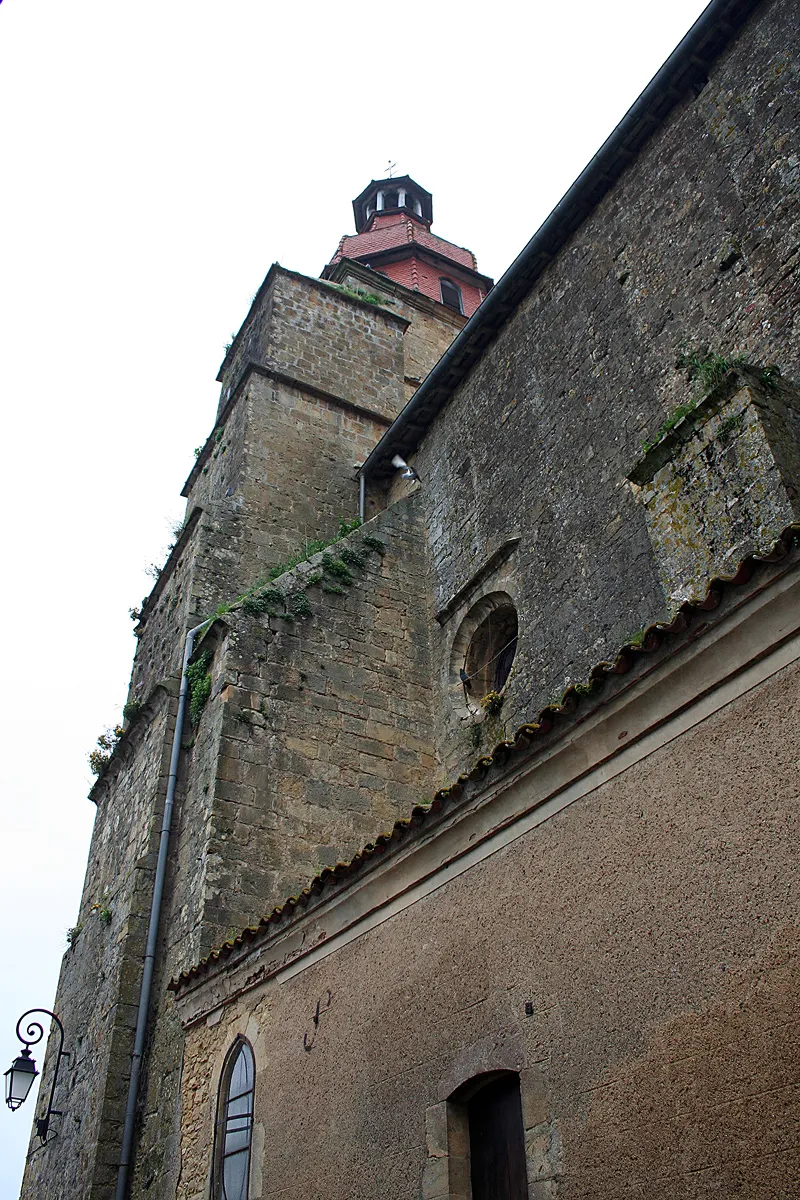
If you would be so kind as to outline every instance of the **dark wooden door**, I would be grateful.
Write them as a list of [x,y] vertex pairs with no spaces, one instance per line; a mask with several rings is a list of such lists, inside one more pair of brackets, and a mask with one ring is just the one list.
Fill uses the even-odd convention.
[[504,1076],[482,1088],[468,1104],[472,1187],[473,1200],[528,1200],[527,1176],[519,1083],[517,1076]]

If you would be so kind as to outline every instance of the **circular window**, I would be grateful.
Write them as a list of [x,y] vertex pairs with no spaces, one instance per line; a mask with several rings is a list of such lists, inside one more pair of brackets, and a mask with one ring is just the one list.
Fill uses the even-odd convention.
[[469,701],[479,702],[491,692],[501,692],[508,680],[516,652],[518,636],[518,615],[511,599],[506,593],[494,593],[480,600],[463,622],[454,642],[452,664],[454,685],[458,680],[459,690]]

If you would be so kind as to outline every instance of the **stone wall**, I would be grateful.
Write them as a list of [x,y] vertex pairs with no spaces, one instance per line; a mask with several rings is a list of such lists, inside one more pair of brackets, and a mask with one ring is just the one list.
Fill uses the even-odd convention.
[[[427,641],[425,545],[411,504],[396,507],[330,549],[335,562],[349,557],[352,583],[325,570],[326,555],[318,554],[272,583],[272,612],[249,614],[240,607],[214,623],[197,652],[213,651],[211,696],[195,729],[188,730],[177,806],[159,972],[156,984],[132,1196],[155,1200],[175,1196],[181,1035],[167,981],[300,890],[321,870],[349,857],[435,791],[432,697]],[[289,600],[302,593],[310,612],[288,621],[273,593],[278,591]],[[384,552],[363,542],[364,536],[380,539]],[[353,553],[363,556],[363,567],[353,561]]]
[[[431,683],[428,653],[424,541],[414,519],[414,504],[399,507],[366,527],[368,539],[377,536],[386,550],[369,549],[360,530],[271,584],[289,605],[288,617],[276,598],[270,611],[252,615],[239,608],[217,626],[213,696],[201,720],[187,769],[207,786],[214,780],[207,862],[211,864],[203,904],[202,954],[298,891],[324,867],[346,858],[432,793],[435,777]],[[341,569],[343,553],[349,559],[352,584],[324,570],[331,556]],[[294,599],[299,595],[310,610],[290,620]],[[209,718],[218,730],[213,739],[200,740]],[[354,551],[364,565],[351,565]]]
[[[157,689],[114,755],[114,760],[92,792],[98,806],[82,899],[71,944],[65,954],[54,1007],[66,1029],[65,1049],[73,1056],[63,1067],[56,1106],[65,1114],[53,1121],[58,1134],[58,1159],[54,1170],[53,1148],[32,1157],[25,1172],[21,1200],[69,1197],[103,1200],[113,1198],[127,1091],[154,870],[174,714],[171,698],[164,689]],[[52,1067],[52,1045],[47,1066]]]
[[[513,598],[521,620],[517,658],[493,737],[514,728],[667,607],[645,516],[626,480],[641,447],[691,388],[672,364],[681,345],[780,364],[786,380],[800,380],[796,330],[797,164],[791,147],[798,116],[790,53],[796,19],[789,0],[772,0],[721,61],[698,99],[680,106],[535,287],[434,424],[416,458],[422,482],[372,523],[389,548],[345,594],[311,587],[311,617],[229,615],[211,631],[213,694],[195,731],[186,730],[132,1196],[156,1200],[200,1194],[206,1159],[176,1154],[182,1050],[167,978],[307,883],[313,872],[373,840],[391,821],[477,754],[472,722],[459,708],[457,646],[474,606],[499,590]],[[527,839],[398,916],[388,941],[377,933],[344,950],[336,968],[336,998],[315,1055],[302,1051],[302,1034],[327,983],[321,967],[257,1011],[262,1079],[293,1079],[292,1088],[267,1087],[259,1101],[268,1132],[265,1188],[312,1197],[321,1175],[297,1180],[298,1161],[326,1162],[325,1197],[416,1194],[426,1154],[422,1118],[455,1044],[467,1045],[516,1023],[522,1002],[533,997],[536,1021],[525,1026],[526,1054],[554,1064],[551,1084],[561,1132],[542,1133],[556,1162],[558,1135],[578,1159],[601,1128],[617,1152],[596,1151],[597,1195],[613,1194],[605,1172],[626,1162],[625,1119],[613,1106],[621,1077],[658,1107],[679,1094],[722,1158],[715,1122],[700,1111],[723,1037],[758,1051],[750,1079],[768,1096],[766,1072],[781,1069],[764,1039],[786,1010],[781,971],[791,932],[784,884],[791,844],[781,803],[794,786],[776,750],[793,743],[792,709],[779,690],[751,697],[655,761],[650,777],[636,770]],[[58,1164],[32,1160],[24,1200],[108,1199],[115,1175],[132,1012],[138,988],[158,817],[174,713],[161,684],[177,677],[185,629],[241,595],[310,537],[334,534],[339,517],[356,514],[355,464],[363,461],[413,381],[453,325],[407,326],[399,306],[373,306],[320,283],[275,268],[224,365],[221,417],[187,484],[190,522],[143,614],[132,695],[145,703],[96,793],[100,805],[76,944],[67,954],[57,1002],[72,1028],[84,1028]],[[208,1136],[212,1100],[205,1068],[227,1049],[228,1026],[195,1032],[183,1076],[187,1147]],[[674,1167],[658,1129],[636,1114],[635,1154]],[[605,998],[631,992],[632,1023],[614,1031]],[[675,1092],[663,1082],[685,1043],[698,1050]],[[796,494],[794,442],[781,458],[786,494]],[[764,1195],[777,1177],[781,1146],[771,1142]],[[727,787],[733,751],[745,786]],[[381,1147],[381,1176],[357,1169],[374,1158]],[[355,1176],[387,1190],[349,1190]],[[711,867],[717,906],[707,905]],[[747,1145],[764,1144],[761,1124]]]
[[389,418],[396,415],[403,403],[403,334],[407,323],[390,308],[363,302],[325,283],[275,266],[271,269],[221,369],[219,378],[222,384],[220,414],[250,362],[270,366],[306,383]]
[[800,519],[797,493],[800,480],[800,443],[795,432],[800,416],[800,392],[771,374],[742,368],[732,372],[647,451],[630,475],[638,499],[643,505],[664,591],[671,605],[703,596],[711,578],[735,573],[739,563],[751,553],[768,553],[783,529]]
[[331,270],[328,277],[351,288],[364,290],[371,294],[385,295],[392,302],[393,310],[410,322],[404,336],[404,364],[406,399],[410,397],[451,343],[465,323],[467,318],[422,294],[398,285],[378,272],[344,259]]
[[[384,517],[388,551],[365,565],[365,584],[344,595],[316,590],[315,617],[272,635],[267,622],[232,618],[214,659],[215,693],[197,730],[185,730],[188,754],[181,765],[145,1068],[132,1195],[173,1195],[181,1040],[165,982],[240,926],[255,921],[333,857],[346,856],[433,786],[430,702],[427,666],[423,540],[400,511]],[[82,932],[66,956],[56,1004],[69,1029],[86,1029],[70,1083],[68,1153],[57,1172],[36,1157],[26,1179],[25,1200],[84,1195],[103,1200],[113,1195],[151,893],[155,846],[172,731],[168,692],[177,690],[186,631],[238,597],[309,539],[334,536],[341,517],[353,518],[359,499],[353,466],[364,459],[388,423],[340,397],[274,372],[250,371],[191,475],[186,524],[143,610],[129,698],[143,706],[128,728],[94,794],[98,816],[81,909]],[[370,378],[381,404],[398,406],[403,396],[403,320],[324,285],[276,272],[281,305],[263,299],[271,346],[300,356],[294,365],[330,385],[325,371],[348,370],[351,396],[361,398]],[[299,746],[326,729],[331,743],[306,764]],[[279,329],[281,319],[303,326],[302,334]],[[320,684],[320,673],[333,655],[329,685]],[[307,301],[310,308],[304,323],[296,307]]]
[[[144,608],[130,697],[141,699],[156,682],[180,669],[182,642],[180,634],[238,596],[268,570],[298,550],[308,540],[335,535],[341,517],[350,520],[358,513],[358,487],[355,471],[385,430],[387,422],[310,388],[295,386],[282,375],[249,371],[185,489],[188,538],[180,539]],[[307,336],[305,356],[324,355],[332,323],[316,313],[316,337]],[[272,307],[274,337],[282,320],[294,319],[285,296]],[[330,288],[332,303],[349,312],[353,305]],[[280,273],[269,296],[287,280]],[[399,341],[399,368],[402,373],[402,345]],[[402,374],[396,386],[402,394]],[[363,360],[370,363],[369,346]]]
[[[794,143],[800,115],[795,61],[796,6],[787,0],[763,4],[744,33],[720,59],[698,98],[680,104],[625,174],[561,251],[429,428],[414,460],[430,539],[435,606],[438,611],[471,582],[505,541],[520,538],[515,556],[503,564],[505,590],[514,596],[521,619],[516,671],[507,691],[503,717],[510,730],[563,692],[568,683],[584,681],[589,668],[668,610],[643,508],[637,504],[625,478],[666,417],[692,397],[695,387],[675,365],[680,348],[741,355],[757,367],[777,363],[788,382],[800,382],[798,251],[798,166]],[[458,612],[433,637],[434,662],[441,668],[443,695],[451,680],[451,654],[459,622],[467,612]],[[439,734],[443,746],[451,745],[454,715]],[[466,741],[451,765],[462,765],[472,746]]]
[[[477,793],[421,847],[417,879],[440,864],[425,889],[406,897],[413,844],[398,850],[397,883],[384,889],[380,914],[318,952],[311,949],[339,930],[334,912],[371,913],[354,882],[296,934],[275,932],[274,950],[256,945],[186,988],[181,1004],[188,1023],[184,1064],[181,1200],[206,1197],[217,1086],[224,1055],[239,1033],[254,1046],[257,1072],[252,1200],[377,1200],[454,1195],[447,1156],[460,1157],[442,1124],[442,1110],[469,1077],[498,1067],[521,1072],[531,1200],[674,1199],[740,1194],[756,1200],[793,1196],[800,1165],[797,1149],[797,968],[800,940],[791,886],[797,867],[792,825],[799,796],[796,765],[785,751],[798,737],[796,638],[793,665],[762,666],[763,677],[687,716],[680,685],[648,676],[646,702],[630,698],[625,714],[604,710],[610,728],[594,737],[621,765],[598,770],[570,802],[569,794],[483,857],[475,835],[456,841],[458,821],[477,813]],[[500,786],[487,779],[485,834],[504,828],[496,787],[517,790],[516,811],[541,803],[555,786],[557,748],[548,744],[531,776],[511,769]],[[633,711],[662,734],[625,752],[615,733],[619,722],[634,736]],[[760,642],[740,626],[730,638],[759,656]],[[732,672],[735,661],[720,641],[717,671]],[[578,741],[573,761],[579,777],[588,767]],[[677,710],[677,723],[663,728],[660,715]],[[469,856],[454,863],[456,847]]]

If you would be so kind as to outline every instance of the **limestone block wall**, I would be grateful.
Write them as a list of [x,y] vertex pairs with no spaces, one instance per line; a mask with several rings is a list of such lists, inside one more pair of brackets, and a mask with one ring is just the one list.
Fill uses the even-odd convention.
[[143,610],[130,696],[141,699],[157,681],[180,670],[182,633],[246,590],[264,573],[296,551],[307,540],[335,535],[341,517],[351,520],[358,513],[358,486],[354,467],[364,460],[386,427],[386,422],[266,374],[251,373],[214,434],[187,490],[186,535],[179,540]]
[[372,294],[385,295],[391,302],[393,310],[410,322],[403,339],[406,399],[410,398],[416,388],[450,345],[459,331],[466,323],[467,318],[419,293],[413,292],[377,272],[358,264],[344,260],[331,270],[329,277],[353,289],[360,289]]
[[[214,800],[207,856],[217,866],[210,872],[204,903],[203,953],[303,887],[324,867],[346,859],[433,791],[435,769],[424,550],[424,542],[409,504],[368,525],[369,533],[385,543],[385,554],[365,548],[360,531],[331,549],[334,556],[346,545],[364,555],[364,568],[352,567],[354,582],[337,595],[322,588],[342,586],[330,575],[304,590],[311,612],[290,622],[269,613],[249,616],[241,610],[225,619],[228,631],[220,635],[218,693],[208,705],[208,716],[217,706],[223,715],[219,743],[197,752],[197,769],[214,768]],[[310,576],[320,573],[322,558],[318,555],[274,584],[286,597],[305,587]]]
[[732,574],[747,554],[768,552],[783,529],[800,518],[797,493],[800,482],[800,442],[796,441],[793,426],[800,412],[797,390],[768,374],[763,377],[750,369],[735,371],[647,453],[631,474],[637,497],[644,507],[665,595],[674,606],[686,599],[702,598],[710,578]]
[[280,321],[274,321],[274,358],[288,373],[386,417],[394,417],[403,404],[403,335],[408,323],[393,310],[356,300],[322,282],[284,273],[276,286],[275,306],[280,306]]
[[[708,347],[724,356],[739,353],[756,366],[777,363],[786,381],[800,382],[798,251],[798,166],[793,143],[800,116],[795,58],[796,6],[789,0],[763,4],[739,40],[720,58],[700,96],[679,106],[547,270],[430,427],[415,458],[431,549],[436,610],[440,610],[471,582],[506,540],[521,539],[514,557],[504,567],[520,609],[520,635],[515,678],[509,686],[503,717],[512,729],[647,624],[668,610],[642,506],[637,505],[625,478],[666,416],[692,396],[693,387],[674,365],[680,347]],[[453,642],[448,627],[433,644],[434,660],[446,670]]]
[[384,554],[364,546],[360,530],[332,548],[331,555],[362,548],[364,568],[353,566],[353,582],[347,587],[327,573],[324,585],[343,589],[329,592],[307,581],[323,567],[321,554],[284,575],[272,585],[288,597],[302,590],[311,612],[290,622],[268,613],[250,615],[239,608],[215,623],[199,650],[213,650],[211,696],[196,727],[188,730],[176,813],[159,970],[156,981],[132,1197],[172,1200],[179,1172],[178,1139],[182,1036],[172,994],[165,989],[169,979],[300,891],[323,868],[349,858],[436,789],[428,633],[425,547],[413,503],[396,507],[369,524],[367,533],[385,544]]
[[[50,1149],[31,1158],[25,1171],[21,1200],[63,1200],[67,1197],[107,1200],[113,1197],[126,1099],[153,878],[174,718],[173,700],[164,689],[157,689],[118,749],[105,777],[96,784],[93,795],[98,805],[80,911],[76,916],[73,940],[64,957],[54,1008],[66,1030],[65,1048],[73,1056],[62,1068],[57,1107],[65,1113],[53,1123],[58,1132],[57,1153]],[[47,1066],[52,1069],[52,1046]]]
[[222,385],[220,413],[250,362],[269,365],[311,385],[390,418],[397,414],[403,402],[403,334],[408,323],[391,308],[362,302],[325,283],[275,266],[271,269],[218,375]]
[[[217,1082],[225,1054],[237,1033],[249,1037],[256,1054],[253,1200],[365,1200],[449,1194],[447,1151],[459,1158],[441,1121],[443,1103],[466,1078],[500,1066],[521,1072],[531,1200],[675,1199],[741,1194],[757,1200],[793,1195],[800,1168],[797,1147],[797,915],[788,881],[796,876],[797,858],[792,828],[798,792],[796,765],[786,750],[799,736],[796,663],[743,694],[515,840],[304,969],[275,976],[204,1015],[198,992],[192,993],[184,1062],[181,1200],[207,1196]],[[221,994],[210,979],[203,997],[212,1005]],[[324,1008],[317,1027],[312,1021],[319,1000]]]
[[183,647],[183,631],[193,627],[201,617],[198,613],[200,600],[195,593],[198,569],[202,561],[205,522],[201,511],[195,510],[191,523],[171,554],[153,591],[145,602],[140,620],[136,627],[137,644],[129,690],[128,701],[145,702],[154,688],[165,680],[180,675]]
[[361,462],[385,429],[383,424],[287,384],[254,375],[247,388],[248,423],[246,435],[247,469],[241,492],[240,538],[247,543],[250,562],[274,564],[309,539],[334,536],[341,517],[350,520],[358,514],[358,486],[354,466]]

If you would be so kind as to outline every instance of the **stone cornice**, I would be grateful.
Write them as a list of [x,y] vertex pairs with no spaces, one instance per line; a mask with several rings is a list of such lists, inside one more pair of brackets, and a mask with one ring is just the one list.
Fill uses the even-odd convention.
[[[284,267],[277,263],[273,263],[259,288],[237,333],[227,350],[216,377],[218,382],[222,382],[227,367],[231,362],[240,343],[243,332],[249,325],[251,317],[278,276],[289,278],[330,294],[332,288],[323,280],[311,277]],[[381,315],[404,325],[409,325],[407,319],[357,297],[353,297],[340,292],[339,294],[346,302]]]
[[298,390],[317,399],[350,412],[354,415],[366,418],[386,428],[390,427],[391,419],[376,411],[362,406],[270,365],[250,361],[245,366],[199,455],[181,491],[181,496],[188,498],[195,483],[217,443],[217,433],[224,429],[229,416],[253,375],[259,376]]

